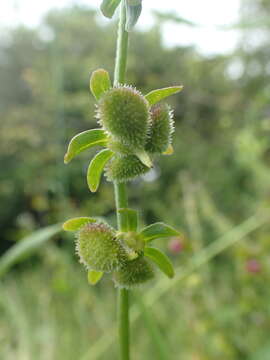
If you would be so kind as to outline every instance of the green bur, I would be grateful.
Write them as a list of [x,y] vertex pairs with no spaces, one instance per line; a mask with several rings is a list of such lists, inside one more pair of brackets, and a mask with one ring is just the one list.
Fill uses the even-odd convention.
[[166,151],[171,142],[171,136],[174,130],[174,125],[171,108],[166,104],[159,104],[151,107],[151,117],[152,121],[148,139],[145,149],[151,153],[156,153],[160,154]]
[[154,277],[154,272],[152,267],[150,263],[143,257],[139,257],[134,260],[127,262],[121,269],[114,273],[113,279],[117,287],[127,288],[128,289],[146,282]]
[[79,231],[77,235],[76,247],[76,251],[80,258],[80,260],[88,269],[105,272],[110,272],[116,270],[127,262],[127,255],[122,243],[114,236],[116,235],[114,229],[103,223],[90,223],[83,226]]
[[125,182],[131,180],[140,175],[144,174],[150,170],[147,166],[146,166],[139,160],[137,156],[133,155],[121,156],[116,155],[108,164],[105,169],[105,173],[108,180],[110,181]]
[[111,138],[109,138],[107,143],[107,147],[112,151],[119,154],[120,155],[129,155],[133,154],[132,149],[128,146],[122,143]]
[[149,105],[145,98],[135,89],[127,86],[119,86],[106,91],[100,99],[98,106],[98,111],[97,115],[101,124],[104,128],[111,136],[125,145],[131,147],[134,152],[137,150],[143,149],[147,140],[147,135],[150,123]]

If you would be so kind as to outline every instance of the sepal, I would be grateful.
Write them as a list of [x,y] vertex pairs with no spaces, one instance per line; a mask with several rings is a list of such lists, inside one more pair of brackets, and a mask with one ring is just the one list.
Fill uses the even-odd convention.
[[62,226],[63,230],[72,232],[77,231],[83,226],[87,224],[96,222],[97,220],[93,218],[89,217],[77,217],[67,220]]
[[170,87],[164,88],[154,90],[148,93],[145,97],[151,106],[162,100],[181,91],[183,88],[183,86],[174,86]]
[[142,230],[141,230],[140,234],[144,240],[145,242],[149,242],[155,239],[160,238],[175,236],[180,235],[180,233],[176,230],[168,225],[161,222],[157,222],[146,227]]
[[108,90],[111,88],[111,82],[109,74],[106,70],[102,69],[99,69],[94,71],[91,75],[90,80],[90,89],[93,95],[96,99],[97,100],[99,100],[102,95]]
[[90,285],[95,285],[100,281],[104,274],[104,273],[100,271],[90,270],[88,272],[88,281]]
[[114,154],[111,150],[107,149],[103,149],[105,150],[100,151],[92,160],[89,165],[87,173],[87,180],[88,186],[91,192],[96,192],[99,186],[102,173],[104,168],[107,163],[112,157]]
[[170,278],[174,278],[174,269],[172,264],[169,258],[162,252],[158,249],[153,247],[145,247],[144,251],[144,255],[154,262],[164,274]]
[[70,162],[73,158],[83,151],[97,145],[102,146],[106,146],[107,140],[107,136],[104,130],[100,129],[92,129],[80,133],[74,136],[71,140],[68,146],[67,153],[65,154],[64,161],[66,164]]

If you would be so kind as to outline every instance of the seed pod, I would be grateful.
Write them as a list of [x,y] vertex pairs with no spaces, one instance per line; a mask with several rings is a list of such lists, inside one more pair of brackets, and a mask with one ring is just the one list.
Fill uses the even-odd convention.
[[145,149],[151,153],[158,153],[160,154],[166,151],[171,142],[171,136],[174,131],[173,112],[167,104],[159,104],[152,107],[151,110],[151,117],[152,121],[149,136]]
[[154,272],[152,267],[150,263],[143,257],[139,257],[134,260],[127,262],[121,269],[114,273],[114,277],[113,278],[114,282],[117,287],[126,288],[128,289],[134,286],[142,284],[146,282],[154,277]]
[[110,272],[115,270],[126,263],[127,259],[127,255],[125,250],[120,241],[116,237],[115,231],[105,223],[90,223],[83,226],[79,231],[77,235],[76,247],[76,251],[80,258],[80,261],[89,269],[97,271]]
[[111,89],[104,93],[99,102],[97,116],[101,124],[109,134],[117,140],[133,149],[134,151],[138,149],[143,149],[146,143],[148,130],[150,123],[150,118],[149,105],[145,98],[134,88],[127,86],[119,86]]
[[140,175],[144,174],[150,170],[150,169],[141,162],[135,155],[121,156],[116,155],[107,165],[105,169],[105,173],[107,178],[107,180],[111,181],[124,182],[131,180]]

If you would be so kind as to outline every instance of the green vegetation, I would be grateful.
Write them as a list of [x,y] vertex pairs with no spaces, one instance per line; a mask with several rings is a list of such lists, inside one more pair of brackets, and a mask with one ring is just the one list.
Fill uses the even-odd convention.
[[[270,357],[269,282],[270,273],[268,208],[270,175],[269,169],[270,129],[269,102],[269,45],[270,24],[265,16],[270,10],[268,0],[245,1],[239,28],[243,35],[237,51],[231,55],[204,57],[189,47],[167,48],[161,42],[162,23],[171,17],[157,17],[157,24],[147,32],[132,32],[127,83],[134,84],[145,94],[158,87],[181,83],[185,85],[185,91],[167,100],[175,110],[174,156],[160,157],[154,171],[145,175],[147,181],[136,180],[129,185],[130,207],[142,209],[141,226],[161,220],[182,231],[181,242],[185,247],[177,254],[168,250],[168,240],[158,240],[155,244],[164,250],[175,265],[175,278],[169,281],[160,272],[155,286],[146,286],[131,299],[132,340],[131,346],[134,360],[155,357],[162,359],[169,351],[170,359],[205,360],[227,359],[231,360],[262,360]],[[114,22],[103,23],[93,10],[75,7],[50,13],[40,28],[33,30],[21,27],[3,32],[0,43],[0,166],[0,189],[1,249],[2,253],[35,230],[71,217],[92,214],[109,219],[110,225],[116,226],[113,195],[110,183],[103,179],[98,192],[90,196],[86,180],[87,169],[85,165],[95,153],[91,148],[65,167],[62,160],[69,139],[79,132],[96,127],[94,108],[95,99],[89,95],[88,74],[100,66],[113,73],[115,26]],[[53,241],[44,245],[41,251],[17,265],[0,279],[0,357],[4,359],[34,359],[73,360],[118,359],[115,325],[115,292],[107,275],[95,288],[90,288],[83,270],[74,255],[74,244],[71,236],[62,233]],[[263,36],[256,40],[259,31]]]

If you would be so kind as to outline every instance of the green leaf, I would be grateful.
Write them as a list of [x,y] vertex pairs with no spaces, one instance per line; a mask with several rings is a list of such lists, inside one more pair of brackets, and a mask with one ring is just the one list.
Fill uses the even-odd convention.
[[98,69],[93,72],[90,79],[90,89],[93,95],[98,101],[100,98],[103,94],[105,92],[111,88],[111,83],[109,74],[106,70],[102,69]]
[[104,273],[100,271],[90,270],[88,272],[88,280],[89,284],[94,285],[96,285],[100,279],[101,279]]
[[14,265],[18,263],[38,250],[48,241],[51,237],[60,232],[61,228],[60,223],[55,225],[49,226],[39,230],[35,231],[35,232],[19,241],[19,242],[4,253],[0,259],[0,278]]
[[140,232],[140,234],[143,238],[145,242],[148,242],[158,238],[176,236],[181,234],[176,230],[169,226],[161,222],[157,222],[146,227]]
[[68,149],[66,155],[65,153],[64,161],[66,164],[70,162],[74,157],[83,151],[91,147],[98,145],[102,146],[106,146],[107,142],[107,136],[104,130],[100,129],[91,129],[78,134],[72,138],[68,146]]
[[126,232],[131,231],[137,232],[138,220],[138,213],[136,210],[128,208],[121,208],[117,211],[121,214],[122,214],[122,231]]
[[133,29],[137,22],[140,16],[142,9],[142,0],[126,0],[126,24],[125,28],[127,32],[131,31]]
[[96,192],[99,186],[101,175],[106,164],[114,154],[115,153],[108,149],[103,149],[105,150],[100,151],[92,160],[89,165],[87,173],[87,180],[89,188],[91,192]]
[[151,247],[146,247],[144,250],[144,255],[150,259],[159,267],[162,272],[170,278],[174,278],[174,269],[172,264],[169,258],[162,252],[159,249]]
[[86,224],[95,222],[98,220],[88,217],[77,217],[67,220],[62,226],[63,230],[67,231],[71,231],[71,232],[79,230],[81,226],[85,225]]
[[170,87],[159,89],[154,90],[150,92],[146,95],[145,96],[145,97],[151,106],[155,104],[163,99],[164,99],[179,92],[183,89],[183,86],[173,86],[171,87]]
[[104,16],[108,18],[112,18],[114,14],[114,13],[121,1],[122,0],[103,0],[100,8]]
[[152,160],[151,159],[148,153],[144,150],[139,150],[141,151],[137,151],[135,154],[140,160],[144,165],[150,168],[154,167],[153,166]]

